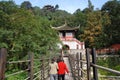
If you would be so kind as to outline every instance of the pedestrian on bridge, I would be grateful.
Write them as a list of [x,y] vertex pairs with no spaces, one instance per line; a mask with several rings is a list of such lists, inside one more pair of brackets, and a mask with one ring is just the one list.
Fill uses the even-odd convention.
[[51,61],[50,65],[49,63],[50,67],[50,73],[49,71],[50,76],[50,80],[58,80],[58,73],[57,75],[58,66],[57,61],[56,63],[54,57]]
[[68,69],[65,63],[63,62],[65,61],[60,59],[58,62],[58,69],[59,67],[58,72],[58,80],[65,80],[65,74],[70,72],[68,70]]

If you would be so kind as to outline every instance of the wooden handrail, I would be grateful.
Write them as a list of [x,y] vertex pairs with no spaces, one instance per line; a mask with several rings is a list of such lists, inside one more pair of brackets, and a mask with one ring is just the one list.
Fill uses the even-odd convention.
[[91,63],[90,64],[90,65],[99,69],[105,70],[116,74],[120,75],[120,71],[115,70],[105,67],[101,66]]
[[[114,74],[120,75],[120,71],[115,70],[105,67],[96,64],[96,60],[98,58],[98,56],[96,56],[96,51],[95,51],[95,48],[92,48],[92,50],[89,49],[87,49],[86,54],[87,55],[86,58],[88,61],[87,61],[87,64],[88,66],[87,67],[88,69],[91,69],[91,66],[93,69],[92,69],[93,70],[93,78],[94,80],[98,80],[98,72],[97,71],[99,69],[105,70],[114,73]],[[89,79],[89,75],[91,75],[91,72],[90,72],[87,74]],[[91,62],[89,58],[90,58],[90,55],[91,55],[91,59],[92,61]],[[118,55],[116,57],[119,57]],[[110,56],[110,57],[113,57],[113,56]],[[91,80],[91,77],[90,80]],[[90,66],[89,65],[90,64]],[[89,60],[88,59],[89,59]]]

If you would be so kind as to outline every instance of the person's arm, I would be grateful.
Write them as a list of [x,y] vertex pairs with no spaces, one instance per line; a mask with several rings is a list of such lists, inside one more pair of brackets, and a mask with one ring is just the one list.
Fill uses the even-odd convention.
[[56,63],[57,72],[59,69],[58,64]]
[[65,65],[65,70],[68,74],[69,72],[69,71],[66,64]]
[[48,71],[50,72],[51,66],[49,63]]

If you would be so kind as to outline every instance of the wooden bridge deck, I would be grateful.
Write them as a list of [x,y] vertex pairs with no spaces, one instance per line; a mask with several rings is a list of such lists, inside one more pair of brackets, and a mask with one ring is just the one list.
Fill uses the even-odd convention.
[[[65,63],[65,62],[68,68],[68,69],[70,71],[69,79],[68,80],[73,80],[72,73],[71,73],[71,68],[70,68],[69,60],[68,60],[68,57],[63,57]],[[66,80],[67,80],[67,79]]]

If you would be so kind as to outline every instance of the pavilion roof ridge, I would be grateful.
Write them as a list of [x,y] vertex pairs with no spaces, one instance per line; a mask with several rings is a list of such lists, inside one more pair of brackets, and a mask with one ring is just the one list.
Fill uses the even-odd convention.
[[61,26],[57,27],[55,27],[51,26],[51,28],[58,30],[74,30],[79,29],[80,25],[76,27],[72,27],[68,26],[66,22],[64,22],[66,23]]

